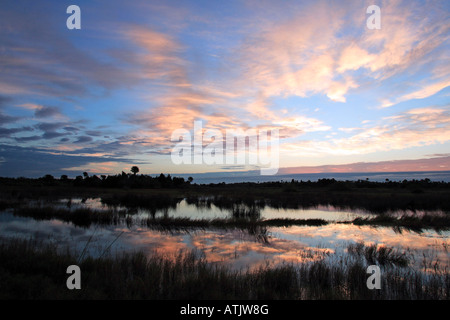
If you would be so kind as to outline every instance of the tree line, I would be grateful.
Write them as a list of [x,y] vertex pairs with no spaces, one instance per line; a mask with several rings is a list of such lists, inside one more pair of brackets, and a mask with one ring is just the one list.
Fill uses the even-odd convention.
[[59,179],[54,177],[53,175],[47,174],[42,177],[35,179],[19,177],[21,178],[0,178],[0,182],[3,184],[14,184],[18,185],[27,184],[36,184],[49,186],[68,185],[83,187],[116,188],[163,188],[180,187],[190,185],[194,179],[191,176],[186,180],[182,177],[176,177],[169,174],[166,175],[162,173],[158,176],[151,176],[142,174],[138,175],[139,169],[137,166],[133,166],[130,170],[131,173],[125,173],[123,170],[120,174],[112,175],[91,175],[87,172],[83,172],[82,175],[78,175],[74,178],[70,178],[66,175],[61,175]]

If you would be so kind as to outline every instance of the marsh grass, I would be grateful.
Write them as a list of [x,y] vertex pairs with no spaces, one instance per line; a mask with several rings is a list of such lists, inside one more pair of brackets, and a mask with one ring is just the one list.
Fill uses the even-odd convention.
[[126,210],[116,210],[112,209],[106,210],[96,210],[88,208],[78,208],[71,210],[67,208],[59,208],[52,206],[35,206],[25,207],[21,207],[17,207],[13,209],[13,214],[16,216],[27,217],[31,217],[36,220],[46,220],[57,219],[66,222],[70,222],[77,226],[84,227],[88,227],[92,224],[109,225],[117,225],[121,223],[130,224],[130,218]]
[[356,243],[348,245],[347,250],[351,255],[357,256],[361,258],[365,258],[365,261],[370,265],[375,265],[375,264],[383,266],[391,265],[399,267],[407,267],[411,261],[412,257],[406,250],[402,251],[402,252],[391,247],[382,246],[377,244],[368,245],[368,246],[361,242]]
[[181,217],[161,217],[157,218],[145,218],[143,224],[151,228],[158,227],[165,229],[199,228],[203,228],[203,229],[211,227],[228,229],[230,228],[250,229],[254,227],[268,227],[275,226],[277,227],[298,225],[319,226],[328,224],[328,222],[322,219],[290,219],[286,218],[276,219],[268,219],[264,220],[260,219],[230,218],[200,219],[193,219]]
[[350,222],[356,225],[364,225],[385,226],[399,228],[403,228],[415,231],[420,232],[424,229],[430,228],[437,231],[450,230],[450,215],[446,214],[441,216],[438,215],[426,214],[422,216],[416,216],[404,215],[398,218],[394,216],[386,214],[381,214],[374,217],[364,218],[359,217]]
[[154,218],[150,217],[142,221],[143,225],[151,229],[163,231],[184,231],[188,232],[191,230],[199,229],[203,230],[208,229],[221,229],[225,230],[236,229],[242,230],[253,236],[258,240],[264,243],[269,243],[270,239],[270,234],[269,227],[288,227],[296,225],[297,226],[320,226],[328,224],[327,221],[320,219],[271,219],[235,218],[195,219],[176,217],[162,217]]
[[[263,265],[255,269],[236,270],[225,264],[214,264],[207,261],[203,253],[198,251],[181,251],[174,255],[166,255],[155,252],[147,256],[142,252],[127,253],[98,257],[86,256],[81,261],[77,261],[79,254],[52,244],[29,240],[8,239],[0,242],[0,299],[186,299],[190,300],[199,299],[328,299],[449,299],[450,280],[448,273],[426,274],[414,270],[406,266],[394,267],[389,264],[382,265],[382,290],[369,290],[366,286],[367,275],[366,266],[362,260],[353,258],[355,254],[366,256],[370,246],[357,245],[352,247],[353,253],[347,256],[295,264]],[[67,290],[66,285],[66,268],[72,264],[79,264],[82,273],[81,290]],[[382,260],[378,254],[376,261]],[[377,246],[375,251],[381,252]],[[392,251],[388,255],[392,258]]]
[[166,209],[171,208],[175,208],[176,206],[182,199],[181,197],[178,197],[171,194],[159,193],[151,194],[147,194],[132,192],[127,192],[125,193],[115,194],[115,193],[102,196],[100,201],[104,204],[111,206],[122,206],[130,208],[143,208],[153,210]]

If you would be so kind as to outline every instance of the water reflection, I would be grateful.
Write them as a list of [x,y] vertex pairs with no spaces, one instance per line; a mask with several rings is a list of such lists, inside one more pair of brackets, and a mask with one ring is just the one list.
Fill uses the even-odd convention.
[[360,210],[345,210],[339,209],[330,205],[320,205],[314,208],[277,208],[255,202],[256,203],[229,203],[221,202],[216,199],[214,203],[210,198],[191,198],[179,199],[176,204],[151,209],[137,206],[132,208],[117,203],[113,205],[99,198],[91,198],[87,199],[62,199],[57,201],[54,205],[63,208],[75,209],[80,208],[90,208],[96,210],[104,210],[109,208],[113,208],[117,210],[127,210],[132,213],[137,218],[146,218],[150,216],[155,218],[164,217],[199,219],[221,219],[234,218],[267,219],[285,218],[292,219],[322,219],[326,221],[350,221],[359,217],[364,218],[374,215],[366,211]]
[[420,233],[405,230],[401,233],[396,232],[393,228],[384,227],[362,226],[358,226],[350,224],[330,224],[313,228],[309,227],[295,226],[288,228],[272,228],[271,231],[274,237],[278,237],[294,241],[301,241],[307,245],[312,246],[319,246],[325,248],[332,248],[337,251],[345,251],[349,243],[364,242],[366,245],[375,244],[391,247],[400,248],[404,250],[409,249],[415,258],[413,262],[418,268],[421,264],[424,255],[438,261],[445,266],[450,266],[450,256],[448,250],[450,243],[450,232],[437,232],[433,230],[425,230]]
[[[98,256],[104,253],[106,248],[110,245],[110,253],[114,254],[126,251],[140,250],[150,255],[156,252],[172,255],[182,250],[196,249],[202,251],[207,259],[214,263],[229,263],[237,268],[254,268],[268,263],[291,262],[295,263],[325,259],[332,253],[345,253],[348,244],[359,242],[370,244],[375,243],[408,251],[414,258],[412,262],[417,269],[423,268],[424,258],[426,256],[428,265],[437,260],[444,267],[450,265],[450,256],[448,252],[450,232],[436,232],[432,230],[425,230],[421,233],[405,231],[400,234],[391,228],[364,226],[349,224],[331,223],[327,225],[315,227],[307,226],[277,227],[268,228],[269,242],[258,241],[257,237],[239,229],[220,230],[216,229],[198,230],[187,232],[162,232],[135,225],[129,228],[125,225],[93,226],[86,228],[77,227],[72,224],[55,220],[37,221],[30,218],[16,217],[10,212],[0,213],[0,234],[4,237],[12,237],[33,238],[58,243],[62,248],[69,247],[81,252],[88,243],[87,255]],[[99,205],[94,200],[93,205]]]

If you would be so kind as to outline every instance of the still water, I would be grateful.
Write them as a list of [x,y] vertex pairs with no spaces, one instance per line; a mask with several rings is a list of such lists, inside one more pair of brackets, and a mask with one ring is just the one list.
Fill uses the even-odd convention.
[[[142,251],[150,255],[157,251],[169,256],[183,250],[199,250],[209,262],[230,264],[236,268],[252,268],[265,264],[284,262],[295,263],[323,259],[333,253],[344,254],[349,244],[361,242],[367,245],[374,244],[392,247],[413,256],[412,263],[415,268],[424,270],[424,261],[429,265],[437,261],[442,268],[450,267],[450,255],[448,251],[450,243],[450,231],[438,232],[430,229],[419,232],[395,229],[388,227],[360,226],[338,223],[352,220],[358,217],[366,217],[371,214],[363,211],[339,210],[331,206],[324,206],[311,209],[275,209],[266,206],[259,211],[261,219],[283,218],[304,219],[324,219],[330,223],[323,226],[268,227],[265,242],[241,229],[197,229],[178,231],[163,231],[153,230],[143,226],[138,221],[149,216],[150,212],[139,209],[133,215],[134,223],[130,225],[115,225],[101,226],[95,225],[85,228],[57,220],[35,220],[31,218],[17,217],[10,211],[4,211],[0,216],[0,237],[16,237],[37,239],[57,243],[61,248],[69,247],[80,252],[87,246],[87,254],[97,256],[107,252],[113,254],[128,251]],[[182,200],[173,208],[157,211],[155,216],[181,217],[195,219],[229,218],[231,213],[213,205],[207,206],[194,205]],[[93,209],[102,210],[108,208],[98,199],[70,199],[70,208],[88,207]],[[52,204],[56,206],[67,207],[69,200],[65,199]]]

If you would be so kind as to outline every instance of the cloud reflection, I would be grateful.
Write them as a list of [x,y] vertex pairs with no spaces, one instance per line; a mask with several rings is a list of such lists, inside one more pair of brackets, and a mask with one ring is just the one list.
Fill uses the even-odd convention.
[[15,237],[30,238],[57,243],[62,249],[67,247],[80,253],[88,243],[87,253],[95,256],[103,253],[111,243],[110,254],[118,254],[122,252],[141,251],[150,256],[156,252],[173,259],[180,251],[196,250],[203,253],[206,259],[211,263],[228,264],[238,269],[254,268],[281,263],[300,263],[320,260],[334,254],[343,254],[350,243],[362,242],[367,245],[374,244],[405,250],[415,255],[413,263],[421,269],[424,256],[430,261],[438,261],[444,266],[450,264],[450,257],[447,250],[450,245],[449,232],[438,233],[428,229],[421,233],[406,231],[399,233],[391,228],[332,223],[321,227],[297,226],[269,229],[269,242],[258,242],[258,238],[241,230],[200,230],[188,232],[162,232],[136,226],[130,228],[123,226],[92,226],[88,228],[75,227],[71,224],[55,220],[37,221],[27,218],[16,217],[11,213],[1,213],[0,234],[4,237]]

